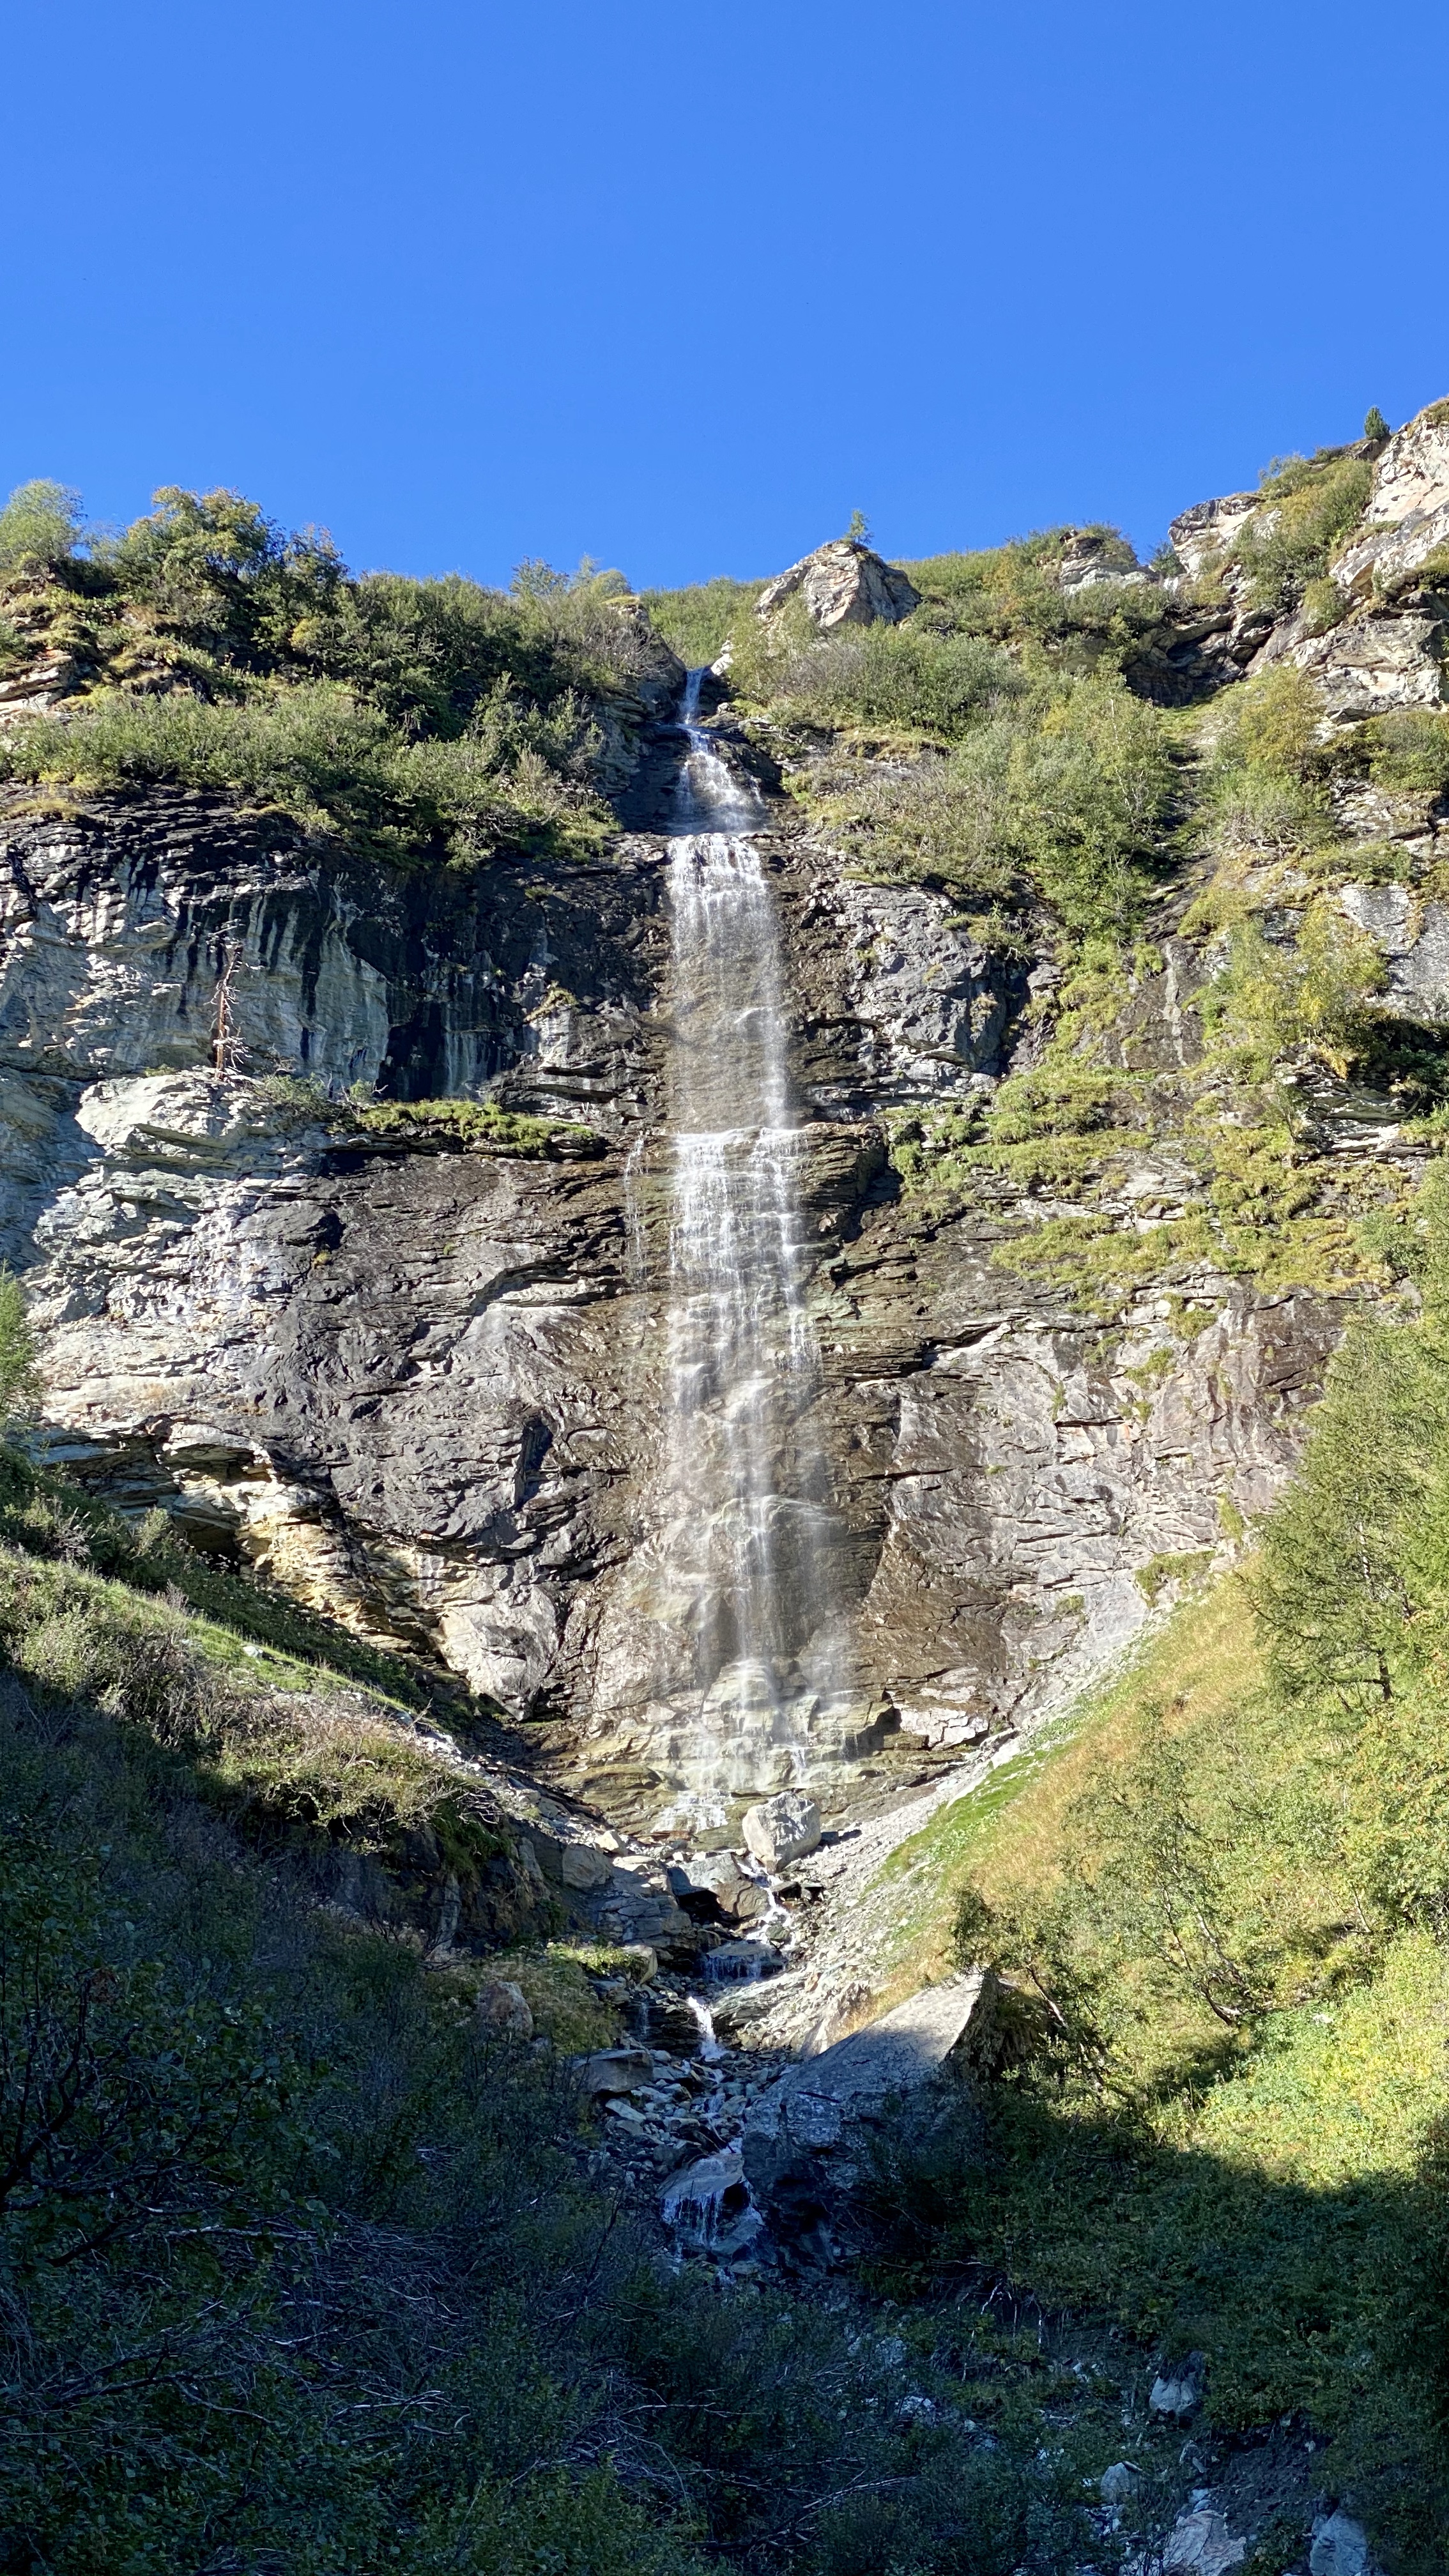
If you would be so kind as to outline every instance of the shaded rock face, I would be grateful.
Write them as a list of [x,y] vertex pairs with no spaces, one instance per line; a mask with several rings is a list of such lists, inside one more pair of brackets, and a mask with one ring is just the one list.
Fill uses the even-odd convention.
[[70,818],[0,823],[0,1063],[17,1071],[82,1080],[212,1065],[217,1051],[220,982],[228,967],[229,1062],[238,1070],[309,1075],[335,1095],[357,1081],[401,1098],[492,1093],[517,1106],[587,1116],[629,1096],[629,1053],[638,1017],[655,997],[658,964],[648,956],[657,905],[657,869],[634,870],[626,851],[604,869],[553,867],[546,875],[506,858],[472,870],[373,865],[204,795],[158,792],[134,803],[107,802]]
[[768,620],[791,599],[799,596],[814,627],[825,633],[841,626],[900,621],[919,604],[919,596],[906,575],[859,540],[844,538],[822,546],[767,584],[758,597],[755,613]]
[[871,2168],[873,2146],[886,2134],[920,2138],[935,2116],[952,2116],[951,2092],[994,2061],[997,1983],[991,1971],[976,1968],[924,1989],[895,2010],[792,2068],[758,2101],[742,2139],[742,2172],[760,2212],[789,2238],[826,2230],[832,2239],[848,2224],[850,2199]]

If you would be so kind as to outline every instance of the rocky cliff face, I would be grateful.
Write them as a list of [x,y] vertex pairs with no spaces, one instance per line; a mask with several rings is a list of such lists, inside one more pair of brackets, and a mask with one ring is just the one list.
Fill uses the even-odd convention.
[[[533,1730],[553,1773],[633,1818],[666,1806],[680,1769],[621,1614],[660,1442],[669,998],[663,839],[639,829],[596,864],[500,860],[481,870],[406,872],[202,797],[161,791],[6,819],[0,1045],[4,1247],[27,1276],[45,1346],[45,1441],[71,1470],[133,1510],[160,1504],[201,1546],[237,1553],[301,1596],[442,1660]],[[1342,1320],[1341,1303],[1303,1288],[1268,1295],[1202,1265],[1177,1295],[1130,1297],[1108,1325],[993,1264],[995,1247],[1052,1211],[1039,1192],[1000,1176],[951,1209],[905,1189],[889,1148],[895,1121],[976,1098],[1030,1053],[1049,971],[982,946],[941,893],[861,879],[777,805],[759,843],[782,921],[822,1373],[812,1430],[830,1463],[841,1514],[833,1583],[856,1663],[852,1761],[892,1776],[1024,1723],[1129,1640],[1164,1587],[1222,1548],[1280,1484]],[[1446,507],[1442,426],[1392,440],[1374,464],[1376,508],[1342,622],[1323,638],[1183,604],[1172,649],[1225,668],[1288,653],[1378,704],[1426,705],[1442,677],[1423,573]],[[1343,901],[1383,945],[1399,1004],[1427,1022],[1449,1017],[1449,912],[1369,882]],[[367,1130],[342,1098],[353,1083],[403,1102],[464,1095],[591,1132],[504,1153],[426,1127]],[[1191,1053],[1201,950],[1174,938],[1172,910],[1131,1002],[1136,1059],[1172,1065]],[[1118,1221],[1191,1204],[1194,1175],[1159,1151],[1123,1182]],[[1247,522],[1252,495],[1188,512],[1174,533],[1185,575]],[[656,735],[634,777],[643,819],[669,753]],[[1386,564],[1410,589],[1359,591]],[[1344,1153],[1385,1150],[1347,1125]],[[1094,578],[1090,543],[1072,557],[1073,578]]]

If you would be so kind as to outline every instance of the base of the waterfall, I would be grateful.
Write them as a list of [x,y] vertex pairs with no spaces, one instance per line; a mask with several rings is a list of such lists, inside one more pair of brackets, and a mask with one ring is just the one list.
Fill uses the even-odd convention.
[[783,1772],[768,1764],[742,1769],[728,1785],[700,1784],[667,1765],[660,1745],[616,1740],[559,1750],[548,1774],[554,1785],[587,1804],[614,1827],[651,1846],[683,1844],[696,1850],[717,1851],[738,1845],[746,1809],[784,1788],[802,1788],[817,1802],[828,1827],[844,1829],[878,1816],[962,1768],[962,1749],[956,1746],[929,1747],[897,1730],[829,1752],[812,1748],[805,1763]]
[[790,1681],[752,1663],[727,1667],[705,1691],[651,1699],[611,1719],[596,1714],[576,1777],[580,1791],[609,1812],[625,1802],[630,1826],[655,1838],[688,1838],[701,1848],[735,1838],[745,1808],[785,1790],[804,1789],[828,1809],[850,1802],[853,1788],[885,1768],[900,1775],[902,1763],[919,1762],[920,1744],[909,1739],[898,1756],[901,1731],[893,1710],[876,1701]]

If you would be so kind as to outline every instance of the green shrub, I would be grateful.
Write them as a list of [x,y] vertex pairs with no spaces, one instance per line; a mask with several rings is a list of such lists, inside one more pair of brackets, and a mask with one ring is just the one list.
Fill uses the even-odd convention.
[[1274,461],[1261,477],[1262,507],[1238,539],[1238,557],[1250,575],[1253,604],[1279,613],[1300,599],[1307,583],[1325,574],[1335,551],[1361,519],[1370,494],[1372,474],[1366,459],[1328,455],[1310,461],[1296,456]]
[[[775,658],[766,664],[770,701],[780,712],[828,725],[871,724],[927,733],[946,739],[956,737],[995,700],[1020,695],[1023,680],[1010,658],[982,637],[938,633],[912,619],[900,624],[840,628],[827,635],[785,635],[777,644],[764,629],[764,650]],[[748,657],[740,654],[730,676],[747,689],[750,677]]]
[[[571,576],[527,564],[507,597],[455,577],[428,583],[384,574],[353,580],[324,532],[285,533],[239,493],[159,490],[153,510],[115,539],[94,542],[84,563],[65,551],[74,533],[69,497],[38,485],[18,494],[10,512],[15,580],[31,580],[23,626],[7,627],[6,661],[18,667],[45,652],[68,654],[88,685],[59,723],[39,720],[7,737],[0,776],[102,789],[164,779],[241,795],[404,853],[443,843],[466,861],[501,843],[592,847],[609,816],[592,791],[605,742],[638,721],[637,681],[652,652],[646,617],[620,576],[585,563]],[[42,558],[60,560],[65,579],[35,586]]]
[[1369,408],[1364,420],[1362,435],[1365,440],[1375,442],[1385,440],[1392,434],[1388,423],[1382,411],[1376,404]]
[[0,575],[44,573],[72,556],[79,536],[81,507],[79,495],[54,481],[35,480],[16,487],[0,514]]
[[1079,530],[1061,528],[1038,533],[996,549],[906,562],[902,566],[923,599],[916,620],[942,630],[983,636],[1065,664],[1103,650],[1120,657],[1131,652],[1160,622],[1165,612],[1161,593],[1153,585],[1099,581],[1065,594],[1057,576],[1069,540],[1082,536],[1099,540],[1103,566],[1126,574],[1136,568],[1133,550],[1114,528],[1095,526]]
[[1371,719],[1361,728],[1373,780],[1391,790],[1417,791],[1438,796],[1449,790],[1449,715],[1436,714],[1426,709],[1404,709]]
[[1231,1065],[1241,1080],[1261,1082],[1283,1058],[1308,1055],[1342,1077],[1370,1045],[1376,1023],[1375,1001],[1387,983],[1387,969],[1374,941],[1329,901],[1317,901],[1307,908],[1292,948],[1269,942],[1255,922],[1242,922],[1231,930],[1225,962],[1207,989],[1203,1010],[1213,1057]]
[[350,1110],[354,1123],[370,1133],[419,1143],[435,1138],[504,1156],[533,1157],[598,1152],[601,1140],[585,1126],[541,1119],[466,1098],[448,1098],[432,1100],[367,1102]]
[[1280,664],[1235,688],[1218,727],[1206,778],[1206,802],[1214,844],[1224,856],[1251,849],[1286,856],[1313,848],[1332,836],[1327,793],[1330,759],[1320,740],[1323,719],[1321,699],[1311,677],[1290,665]]
[[40,1393],[40,1379],[35,1343],[21,1283],[7,1267],[0,1263],[0,1429],[17,1414],[30,1408]]
[[478,707],[467,735],[452,740],[401,740],[382,712],[338,682],[316,681],[275,688],[237,703],[213,703],[181,689],[160,698],[103,690],[66,718],[35,716],[13,727],[0,745],[0,777],[72,784],[91,791],[172,779],[190,787],[232,792],[289,813],[306,826],[331,825],[405,851],[441,838],[459,858],[479,855],[523,825],[560,827],[590,842],[603,826],[603,813],[578,778],[590,751],[587,719],[578,701],[565,701],[548,716],[518,704],[502,686]]
[[1160,827],[1174,793],[1175,775],[1158,710],[1138,699],[1112,674],[1078,680],[1048,705],[1036,730],[1018,732],[1007,759],[1006,780],[1013,834],[1042,893],[1070,931],[1081,934],[1130,931],[1139,918]]

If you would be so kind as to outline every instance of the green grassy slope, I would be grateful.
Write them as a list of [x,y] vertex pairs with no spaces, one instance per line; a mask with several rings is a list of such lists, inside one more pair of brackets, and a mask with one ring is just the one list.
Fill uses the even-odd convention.
[[1449,1197],[1436,1174],[1410,1226],[1420,1305],[1417,1321],[1354,1327],[1332,1374],[1297,1483],[1265,1525],[1255,1560],[1179,1610],[1122,1674],[980,1791],[944,1811],[887,1865],[899,1897],[895,1977],[901,1991],[960,1956],[993,1959],[1008,1981],[1016,2061],[995,2089],[987,2157],[939,2201],[917,2284],[933,2296],[943,2270],[1008,2280],[1054,2307],[1100,2315],[1168,2354],[1205,2353],[1213,2425],[1229,2432],[1296,2415],[1328,2451],[1324,2476],[1353,2494],[1403,2568],[1438,2567],[1449,2511],[1444,2434],[1449,2422],[1449,1970],[1442,1942],[1449,1919],[1449,1735],[1444,1694],[1449,1456]]

